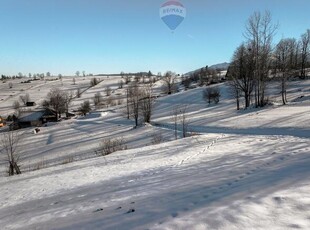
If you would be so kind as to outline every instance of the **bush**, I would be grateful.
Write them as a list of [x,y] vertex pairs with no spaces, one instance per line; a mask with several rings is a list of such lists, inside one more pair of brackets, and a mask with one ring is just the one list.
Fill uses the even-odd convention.
[[208,102],[208,104],[211,104],[212,100],[216,105],[219,102],[220,98],[221,94],[220,96],[220,91],[218,87],[207,87],[203,92],[203,97],[206,102]]
[[99,148],[97,152],[96,150],[96,154],[104,156],[108,155],[114,152],[126,149],[126,147],[124,143],[124,139],[122,138],[117,138],[111,139],[113,138],[106,138],[108,139],[103,139],[99,145]]
[[158,144],[162,143],[164,138],[163,137],[162,133],[161,132],[157,132],[155,133],[154,133],[152,137],[151,144],[155,145]]
[[90,102],[88,101],[84,101],[81,105],[78,110],[81,114],[85,116],[85,115],[91,111]]
[[90,84],[92,87],[97,85],[99,82],[97,78],[92,78],[90,82]]

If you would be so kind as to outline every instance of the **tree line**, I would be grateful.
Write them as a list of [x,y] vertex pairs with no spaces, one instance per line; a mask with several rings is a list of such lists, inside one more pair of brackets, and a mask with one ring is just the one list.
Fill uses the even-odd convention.
[[293,77],[297,77],[301,79],[307,78],[308,72],[310,65],[310,52],[309,48],[310,44],[310,29],[303,33],[299,39],[293,38],[283,38],[275,45],[273,45],[273,40],[278,28],[278,24],[273,23],[270,12],[266,11],[265,13],[255,12],[247,21],[244,35],[246,40],[237,47],[233,55],[231,63],[226,76],[230,81],[231,91],[236,100],[237,109],[240,109],[240,98],[243,98],[246,109],[252,105],[256,107],[264,107],[268,102],[266,95],[266,88],[268,83],[274,79],[280,82],[280,90],[283,104],[287,104],[286,93],[288,80]]

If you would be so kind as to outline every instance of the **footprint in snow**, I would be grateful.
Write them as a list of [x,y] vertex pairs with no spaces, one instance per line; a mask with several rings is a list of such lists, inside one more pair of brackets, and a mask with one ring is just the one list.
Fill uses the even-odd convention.
[[130,209],[124,214],[128,214],[136,212],[135,211],[135,209]]
[[192,202],[192,205],[197,205],[198,203],[199,202],[196,201]]
[[178,213],[173,213],[170,215],[174,218],[178,217]]
[[93,210],[94,213],[99,212],[104,210],[101,208],[99,208],[97,209],[94,211]]

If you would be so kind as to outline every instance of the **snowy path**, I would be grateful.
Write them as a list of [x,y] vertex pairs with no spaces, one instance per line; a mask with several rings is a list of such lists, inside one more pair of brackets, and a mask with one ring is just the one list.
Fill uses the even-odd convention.
[[[255,135],[279,135],[292,136],[306,138],[310,138],[310,132],[309,128],[303,128],[305,129],[297,128],[287,128],[283,127],[273,128],[247,128],[243,129],[237,128],[219,127],[205,126],[198,126],[190,124],[189,124],[188,128],[189,132],[205,134],[208,133],[217,133],[221,134],[222,133],[226,134]],[[175,129],[173,124],[160,122],[152,122],[152,125],[168,129],[173,130]],[[182,131],[181,127],[178,127],[178,131]]]

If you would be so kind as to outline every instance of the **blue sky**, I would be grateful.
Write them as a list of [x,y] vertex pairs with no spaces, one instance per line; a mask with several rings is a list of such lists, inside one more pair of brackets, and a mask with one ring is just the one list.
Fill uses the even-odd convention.
[[159,17],[159,8],[166,1],[162,0],[0,0],[0,74],[35,73],[45,73],[73,75],[77,70],[95,74],[100,73],[111,73],[145,71],[150,70],[155,73],[170,70],[182,73],[204,66],[229,61],[235,49],[244,39],[243,34],[246,21],[254,11],[260,11],[269,10],[272,14],[274,22],[279,22],[280,26],[275,41],[283,37],[293,37],[297,38],[310,27],[310,0],[181,0],[187,11],[187,16],[183,22],[173,34]]

